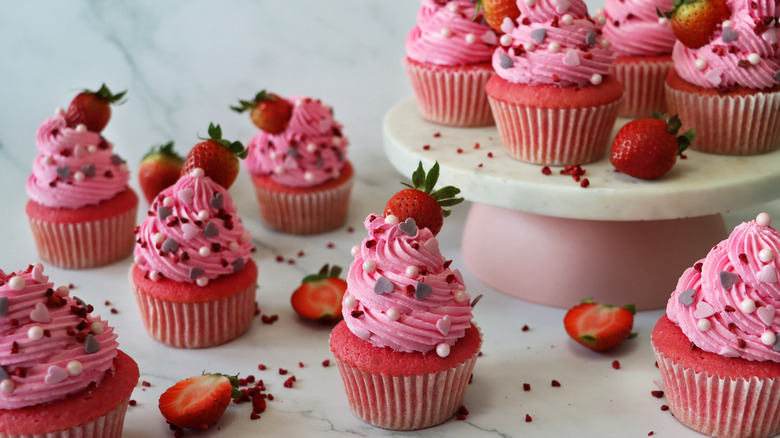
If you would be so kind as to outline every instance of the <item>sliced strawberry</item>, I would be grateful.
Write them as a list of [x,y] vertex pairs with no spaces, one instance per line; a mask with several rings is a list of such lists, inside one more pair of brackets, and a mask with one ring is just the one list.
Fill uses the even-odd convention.
[[339,278],[342,268],[335,265],[331,268],[326,263],[318,273],[309,275],[304,278],[301,285],[292,293],[291,303],[294,310],[302,317],[306,319],[315,320],[325,323],[333,323],[339,321],[342,317],[342,300],[348,284],[343,279]]
[[239,100],[239,105],[229,107],[239,113],[249,110],[252,122],[260,129],[271,134],[278,134],[285,130],[292,115],[293,107],[290,102],[276,94],[262,90],[255,95],[252,100]]
[[143,157],[139,167],[138,175],[139,183],[145,197],[150,204],[155,197],[163,190],[176,182],[180,176],[184,160],[181,156],[176,153],[173,148],[174,143],[171,141],[164,145],[153,146],[147,154]]
[[564,326],[569,336],[577,342],[595,351],[603,351],[614,347],[632,335],[631,331],[633,327],[635,308],[633,304],[621,307],[596,303],[588,299],[569,310],[564,318]]
[[236,376],[228,376],[220,374],[205,374],[188,378],[177,383],[162,394],[159,400],[159,409],[168,422],[178,427],[197,429],[206,429],[217,422],[222,415],[233,398],[239,398],[243,395],[238,389],[238,380]]
[[196,168],[201,168],[207,176],[227,189],[234,183],[239,171],[239,158],[246,158],[247,150],[241,142],[236,141],[232,142],[222,138],[222,131],[220,125],[215,125],[211,123],[208,128],[209,138],[200,138],[205,141],[196,144],[188,153],[181,171],[182,175],[187,174]]
[[120,100],[124,97],[126,91],[113,95],[104,83],[98,91],[84,90],[75,97],[71,102],[65,115],[66,123],[71,127],[75,127],[80,124],[84,124],[88,130],[95,132],[101,132],[105,127],[110,119],[111,113],[110,104],[121,104]]

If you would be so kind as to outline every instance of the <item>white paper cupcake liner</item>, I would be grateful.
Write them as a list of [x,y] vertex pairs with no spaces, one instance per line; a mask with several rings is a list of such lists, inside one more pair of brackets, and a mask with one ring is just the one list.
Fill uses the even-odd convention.
[[615,62],[615,78],[624,85],[623,99],[618,112],[618,117],[652,117],[654,109],[663,114],[667,109],[665,91],[665,80],[669,70],[673,65],[671,58],[667,60],[651,60],[640,62]]
[[[121,438],[122,435],[123,425],[129,400],[129,395],[117,407],[91,422],[80,425],[66,430],[35,434],[29,434],[7,433],[0,432],[0,438]],[[76,405],[73,409],[79,409]]]

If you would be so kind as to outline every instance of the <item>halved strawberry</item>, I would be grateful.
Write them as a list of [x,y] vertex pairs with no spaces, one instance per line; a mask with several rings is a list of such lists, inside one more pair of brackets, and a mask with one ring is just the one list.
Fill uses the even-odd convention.
[[191,149],[186,158],[180,174],[186,175],[196,168],[201,168],[207,176],[227,189],[234,183],[239,171],[239,163],[238,158],[245,158],[248,152],[242,143],[238,141],[231,142],[222,138],[221,126],[210,123],[208,130],[210,138],[200,138],[204,141],[197,144]]
[[139,167],[138,174],[139,184],[147,201],[151,204],[152,200],[163,190],[173,184],[179,179],[184,161],[184,159],[174,151],[173,147],[174,143],[171,141],[164,145],[153,146],[149,152],[143,157]]
[[412,176],[413,185],[401,183],[409,188],[400,191],[391,197],[385,207],[384,216],[394,215],[402,222],[411,217],[419,228],[427,228],[436,236],[443,226],[443,218],[448,216],[452,211],[441,208],[457,205],[465,199],[454,197],[461,192],[457,187],[447,186],[435,191],[433,191],[439,176],[439,166],[437,162],[433,165],[427,175],[420,162],[417,169]]
[[65,115],[66,121],[69,127],[74,127],[80,124],[84,124],[88,130],[95,132],[101,132],[107,124],[110,118],[111,114],[110,104],[121,104],[120,100],[124,97],[126,91],[113,95],[104,83],[98,91],[85,90],[78,94],[71,102]]
[[271,134],[278,134],[285,130],[289,121],[292,117],[293,107],[290,102],[276,94],[262,90],[255,95],[252,100],[239,100],[240,105],[229,107],[239,113],[249,110],[252,122],[260,129]]
[[243,395],[238,389],[238,381],[237,376],[228,376],[221,374],[213,374],[205,373],[202,375],[188,378],[177,383],[162,394],[159,400],[159,409],[168,422],[178,427],[197,429],[206,429],[217,422],[222,415],[233,398],[239,398]]
[[302,317],[306,319],[315,320],[325,323],[333,323],[342,319],[342,300],[348,284],[338,276],[343,272],[341,267],[335,265],[331,268],[327,263],[318,273],[309,275],[304,278],[301,285],[292,293],[291,303],[294,310]]
[[634,319],[635,306],[632,304],[621,307],[596,303],[590,299],[586,300],[569,310],[564,318],[564,326],[568,334],[577,342],[595,351],[603,351],[614,347],[630,337]]

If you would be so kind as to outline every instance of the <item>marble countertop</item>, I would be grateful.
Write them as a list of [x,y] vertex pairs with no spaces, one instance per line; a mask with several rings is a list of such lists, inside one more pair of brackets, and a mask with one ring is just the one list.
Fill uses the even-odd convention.
[[[127,276],[131,258],[106,267],[79,271],[46,268],[55,284],[74,284],[73,292],[87,301],[116,328],[121,348],[138,361],[145,386],[137,386],[125,422],[124,437],[173,436],[156,407],[159,395],[176,381],[206,371],[254,375],[274,397],[260,419],[251,420],[249,404],[231,405],[221,420],[209,431],[187,435],[210,437],[282,436],[567,437],[696,436],[661,408],[665,401],[651,396],[659,377],[649,345],[649,333],[662,311],[639,312],[635,327],[639,336],[606,355],[590,352],[567,338],[562,326],[563,310],[523,302],[489,288],[465,269],[460,251],[460,237],[469,204],[458,206],[440,234],[441,249],[463,273],[471,294],[485,294],[473,313],[484,334],[483,352],[463,403],[470,413],[463,422],[453,419],[437,427],[409,434],[376,429],[350,413],[336,366],[322,366],[331,356],[328,346],[329,328],[299,320],[288,301],[304,274],[316,271],[326,262],[346,266],[351,262],[350,248],[364,238],[363,220],[369,213],[381,211],[387,198],[400,188],[401,176],[383,154],[382,120],[388,109],[412,93],[401,68],[404,36],[414,24],[418,0],[324,2],[320,0],[254,1],[249,0],[170,2],[148,0],[121,2],[47,0],[15,3],[0,16],[0,78],[0,185],[4,214],[0,218],[0,268],[12,272],[38,260],[24,213],[24,185],[35,156],[35,129],[59,106],[65,106],[80,88],[96,88],[104,81],[114,90],[128,89],[127,102],[116,108],[105,134],[130,165],[136,190],[135,169],[148,147],[174,139],[180,152],[188,150],[212,121],[221,124],[226,137],[246,141],[256,130],[247,117],[235,114],[227,107],[265,87],[285,95],[308,94],[332,104],[351,141],[349,156],[356,166],[357,182],[346,227],[315,237],[294,237],[269,231],[259,221],[250,180],[244,171],[230,191],[258,248],[253,257],[259,268],[257,300],[263,316],[279,315],[276,322],[266,325],[259,316],[245,335],[228,345],[202,350],[177,350],[152,341],[143,330]],[[728,228],[765,210],[780,218],[780,203],[751,206],[725,215]],[[292,374],[297,380],[291,389],[282,385]]]

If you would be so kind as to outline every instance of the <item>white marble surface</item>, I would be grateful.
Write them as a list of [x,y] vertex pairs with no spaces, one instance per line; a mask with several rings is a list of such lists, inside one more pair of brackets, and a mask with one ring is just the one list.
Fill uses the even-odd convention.
[[[232,405],[214,429],[191,436],[308,436],[544,437],[599,436],[697,436],[659,409],[664,402],[649,395],[658,376],[648,342],[650,331],[660,312],[640,312],[635,327],[640,336],[604,356],[584,350],[568,339],[562,328],[563,311],[523,302],[488,288],[466,270],[464,276],[471,293],[486,295],[474,312],[484,334],[483,352],[464,403],[471,413],[465,421],[452,420],[436,428],[414,433],[396,433],[367,426],[350,413],[336,368],[320,365],[330,357],[327,328],[300,322],[289,305],[289,296],[304,274],[318,269],[324,262],[349,264],[349,248],[363,239],[362,220],[369,212],[381,210],[386,199],[398,188],[399,175],[386,159],[382,147],[382,119],[388,109],[411,93],[400,66],[404,36],[414,23],[418,1],[314,0],[258,1],[141,1],[125,2],[51,0],[8,4],[0,15],[0,103],[0,188],[4,214],[0,216],[0,268],[10,272],[38,260],[22,209],[26,201],[24,186],[35,153],[35,128],[59,106],[66,106],[78,89],[106,82],[113,90],[129,89],[127,104],[117,108],[105,134],[133,167],[152,144],[173,140],[185,152],[212,121],[221,123],[226,136],[246,140],[255,130],[246,117],[231,112],[227,106],[266,87],[284,94],[310,94],[331,103],[351,140],[350,158],[356,163],[358,180],[348,223],[355,231],[344,229],[307,239],[270,232],[259,223],[249,178],[243,173],[231,191],[259,248],[254,257],[260,268],[258,302],[264,314],[280,316],[272,326],[256,320],[247,334],[229,345],[205,350],[176,350],[151,341],[143,330],[127,278],[130,259],[99,269],[74,271],[46,268],[56,284],[74,283],[74,293],[95,305],[97,311],[117,327],[121,348],[135,358],[149,387],[137,387],[133,397],[139,404],[128,409],[124,437],[172,436],[156,406],[159,395],[176,381],[206,370],[256,375],[274,396],[261,419],[250,421],[250,405]],[[440,235],[443,252],[463,269],[459,240],[468,205],[457,207]],[[729,227],[766,209],[780,219],[780,206],[773,204],[749,207],[726,215]],[[284,388],[278,368],[286,368],[298,378],[294,388]],[[549,386],[552,378],[562,382],[560,389]],[[621,370],[612,369],[612,360],[620,360]],[[531,391],[523,392],[522,383],[531,383]],[[270,368],[258,372],[259,362]]]

